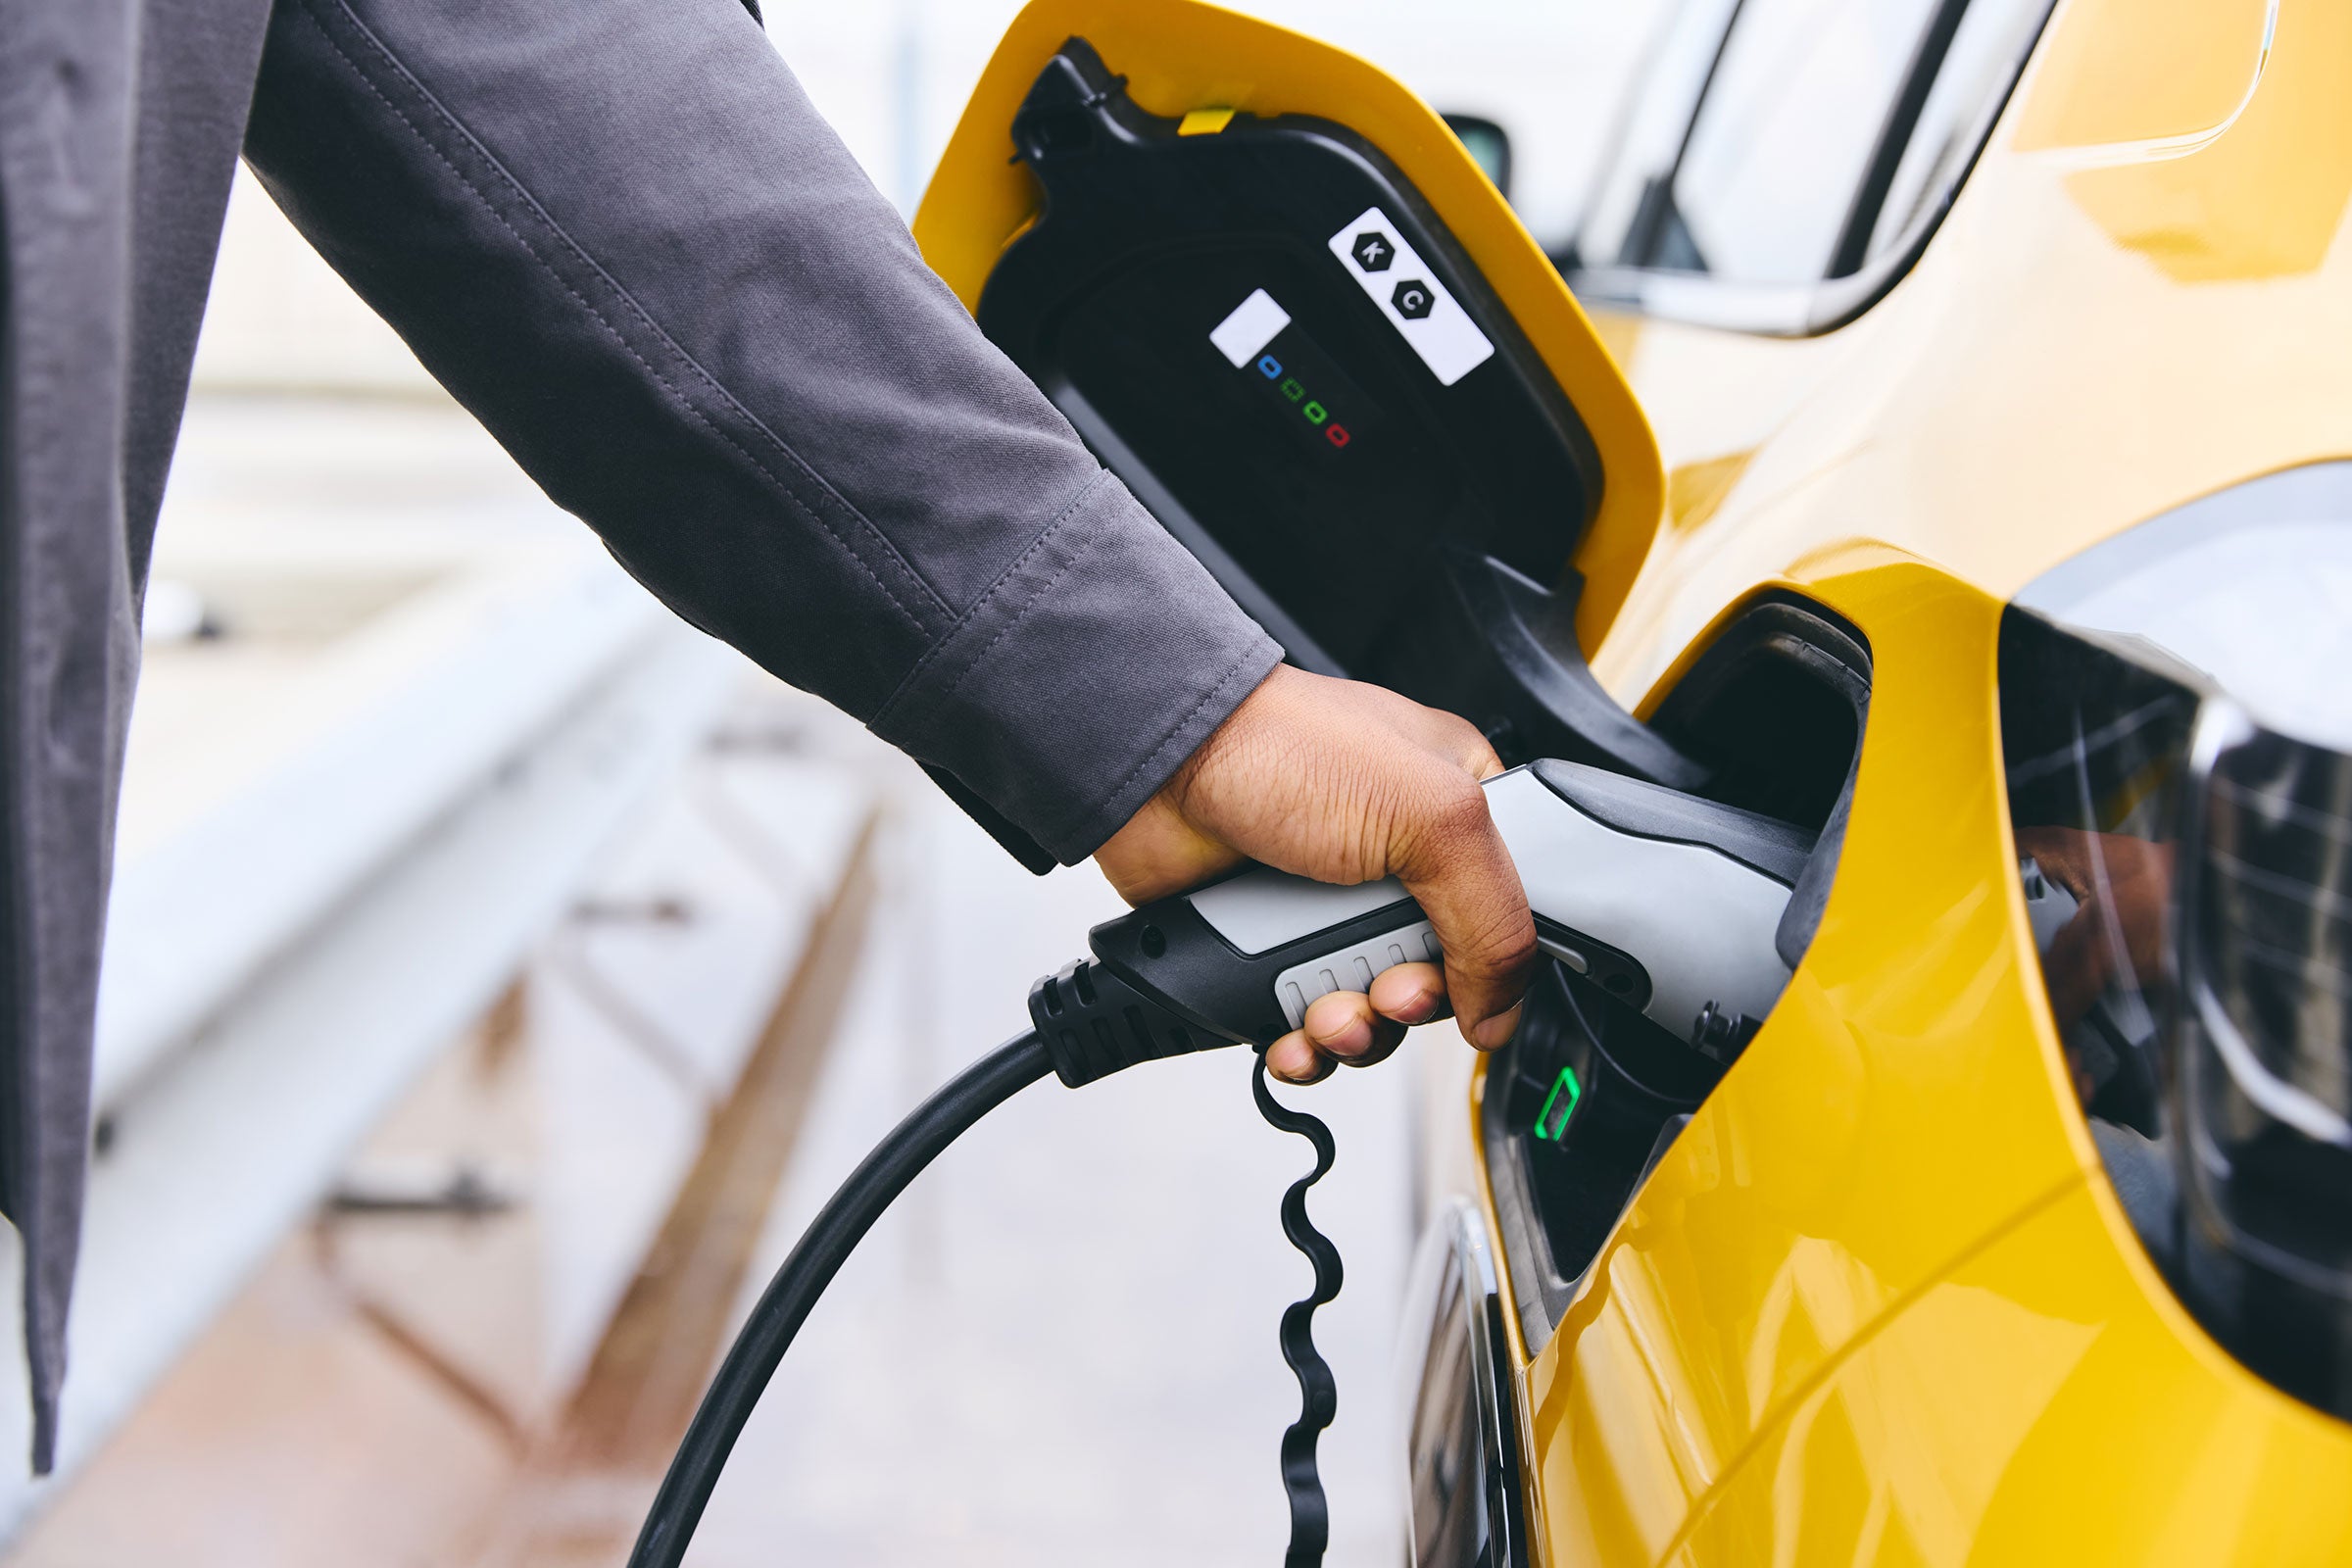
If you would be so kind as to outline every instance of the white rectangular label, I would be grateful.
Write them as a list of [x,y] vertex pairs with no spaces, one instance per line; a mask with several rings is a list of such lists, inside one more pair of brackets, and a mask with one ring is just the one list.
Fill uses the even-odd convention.
[[1252,362],[1291,320],[1290,315],[1262,289],[1255,289],[1210,333],[1210,341],[1237,368]]
[[1328,247],[1444,385],[1450,386],[1494,354],[1494,346],[1377,206],[1332,235]]

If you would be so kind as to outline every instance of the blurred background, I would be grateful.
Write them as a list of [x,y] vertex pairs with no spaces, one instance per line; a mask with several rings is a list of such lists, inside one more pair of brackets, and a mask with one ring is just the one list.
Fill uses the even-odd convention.
[[[59,1478],[0,1483],[0,1539],[12,1566],[616,1564],[716,1355],[800,1227],[875,1138],[956,1068],[1022,1026],[1027,982],[1071,957],[1117,901],[1090,866],[1030,879],[886,747],[670,618],[512,466],[245,181],[236,189],[156,557],[101,1006],[98,1144]],[[1298,1397],[1275,1347],[1275,1317],[1308,1283],[1274,1211],[1307,1152],[1257,1119],[1239,1053],[1193,1057],[1070,1098],[1036,1088],[959,1146],[886,1218],[815,1314],[735,1455],[694,1557],[717,1565],[1272,1560],[1286,1536],[1274,1446]],[[1429,1143],[1453,1131],[1468,1054],[1446,1026],[1383,1070],[1343,1076],[1303,1097],[1338,1132],[1341,1164],[1312,1201],[1347,1259],[1348,1290],[1317,1325],[1344,1391],[1325,1449],[1338,1564],[1394,1564],[1400,1554],[1396,1343]],[[1267,0],[1247,9],[1367,55],[1445,111],[1492,120],[1511,137],[1513,200],[1547,249],[1566,245],[1660,4]],[[770,37],[884,192],[908,214],[1014,4],[1004,0],[766,1]],[[0,1352],[0,1452],[24,1452],[21,1364]]]

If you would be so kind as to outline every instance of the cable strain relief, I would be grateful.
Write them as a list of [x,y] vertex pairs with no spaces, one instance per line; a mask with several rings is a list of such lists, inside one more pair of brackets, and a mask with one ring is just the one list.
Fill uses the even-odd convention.
[[1066,1087],[1080,1087],[1143,1061],[1165,1058],[1230,1043],[1191,1026],[1121,979],[1094,957],[1077,960],[1032,984],[1028,1010],[1039,1038],[1044,1041],[1057,1076]]

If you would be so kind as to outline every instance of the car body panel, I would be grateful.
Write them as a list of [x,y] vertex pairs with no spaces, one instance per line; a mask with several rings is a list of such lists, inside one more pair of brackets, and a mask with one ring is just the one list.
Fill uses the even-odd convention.
[[1653,1170],[1564,1321],[1528,1369],[1526,1443],[1554,1563],[1657,1562],[1766,1431],[1859,1340],[1950,1267],[1959,1251],[2054,1193],[2079,1184],[2096,1156],[2075,1119],[2030,955],[2013,914],[1990,679],[2001,604],[1936,568],[1876,545],[1825,556],[1784,581],[1851,621],[1872,643],[1874,692],[1840,872],[1811,949],[1762,1031]]
[[[1993,642],[2002,601],[2049,566],[2147,516],[2254,475],[2352,449],[2352,250],[2338,242],[2352,186],[2352,102],[2339,83],[2352,44],[2352,5],[2215,6],[2150,26],[2143,8],[2087,0],[2064,7],[1991,144],[1914,273],[1840,332],[1793,341],[1603,315],[1667,456],[1671,516],[1594,668],[1620,694],[1652,710],[1716,623],[1762,583],[1786,582],[1850,618],[1871,642],[1876,675],[1848,840],[1820,935],[1765,1029],[1658,1167],[1526,1382],[1532,1503],[1552,1564],[2022,1560],[2255,1562],[2342,1560],[2352,1433],[2271,1388],[2219,1349],[2175,1302],[2117,1209],[2066,1082],[2023,917],[2002,800]],[[2115,29],[2139,29],[2128,78],[2178,86],[2146,105],[2086,64]]]
[[1707,1503],[1668,1561],[1691,1565],[1879,1561],[2188,1565],[2325,1562],[2352,1560],[2352,1504],[2343,1426],[2249,1379],[2188,1322],[2107,1207],[2104,1182],[2074,1186],[1978,1249],[1863,1340],[1775,1423]]
[[1622,316],[1596,316],[1656,430],[1675,509],[1592,667],[1620,698],[1639,703],[1723,608],[1825,546],[1848,538],[1877,539],[1940,564],[1994,597],[2006,598],[2051,564],[2144,518],[2250,476],[2352,449],[2352,389],[2340,347],[2352,338],[2352,249],[2337,242],[2352,192],[2352,95],[2342,92],[2340,63],[2352,55],[2352,8],[2338,0],[2278,0],[2274,39],[2258,74],[2243,7],[2222,6],[2174,17],[2144,76],[2228,58],[2250,82],[2243,106],[2208,136],[2156,137],[2178,115],[2136,119],[2112,104],[2106,78],[2066,63],[2096,49],[2083,30],[2129,31],[2149,51],[2160,41],[2117,0],[2062,4],[2009,112],[1916,268],[1854,323],[1820,337],[1782,339]]
[[2352,1432],[2272,1388],[2219,1348],[2176,1302],[2117,1205],[2067,1084],[2008,850],[1990,670],[2001,602],[1881,545],[1858,545],[1820,558],[1787,584],[1846,616],[1871,639],[1876,681],[1845,854],[1818,937],[1765,1028],[1658,1164],[1555,1334],[1528,1364],[1522,1407],[1534,1529],[1549,1564],[1976,1561],[2270,1563],[2341,1561],[2352,1527]]

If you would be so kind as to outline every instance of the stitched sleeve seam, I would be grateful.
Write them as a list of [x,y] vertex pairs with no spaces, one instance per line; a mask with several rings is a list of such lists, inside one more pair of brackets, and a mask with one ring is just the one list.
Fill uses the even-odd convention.
[[[1049,545],[1061,530],[1111,478],[1107,470],[1100,469],[988,586],[964,614],[926,652],[876,715],[876,725],[886,724],[904,700],[912,703],[934,665],[949,657],[956,636],[994,607],[1002,589]],[[995,647],[1083,557],[1094,541],[1091,537],[1048,579],[1031,590],[1018,611],[982,648],[965,660],[955,677],[933,700],[943,701],[957,692]]]
[[[935,611],[950,612],[947,604],[887,537],[819,475],[657,322],[634,296],[606,270],[405,67],[342,0],[329,0],[360,38],[485,165],[570,255],[604,284],[636,321],[727,409],[753,430],[807,481],[839,505],[874,540],[887,561]],[[922,620],[832,521],[799,496],[764,462],[714,421],[631,344],[612,320],[564,276],[476,183],[392,100],[319,19],[318,0],[304,0],[304,16],[368,91],[525,251],[670,398],[684,413],[746,460],[783,500],[833,538],[910,624],[924,631]]]

